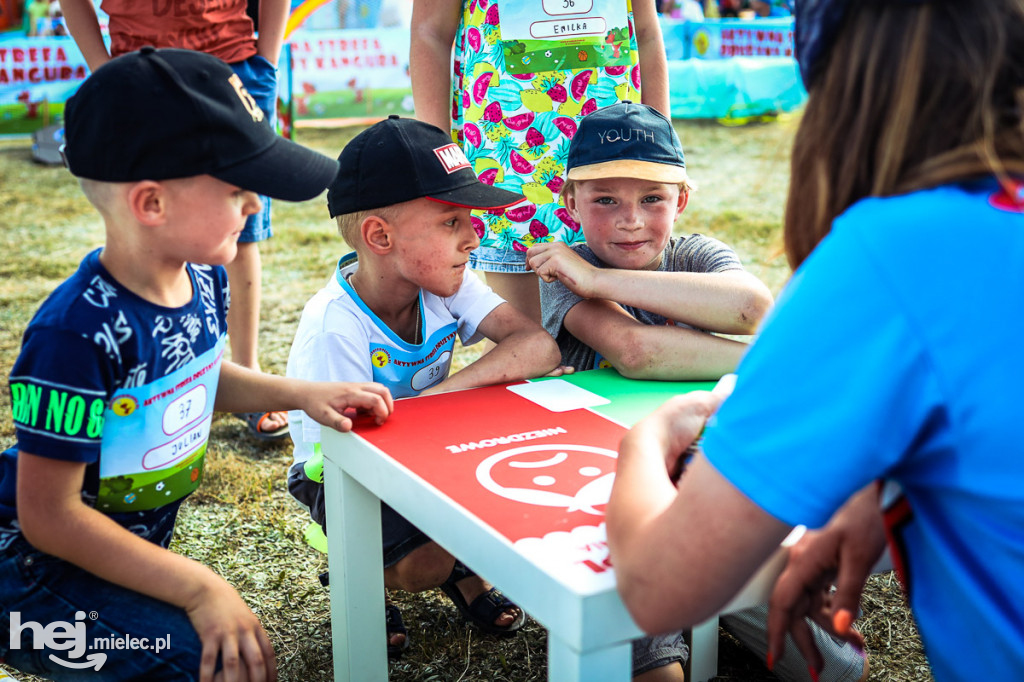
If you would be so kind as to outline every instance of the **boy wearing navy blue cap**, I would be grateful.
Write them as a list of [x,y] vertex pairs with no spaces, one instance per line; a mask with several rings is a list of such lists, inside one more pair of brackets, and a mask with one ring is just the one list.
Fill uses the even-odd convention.
[[[545,374],[558,368],[558,348],[545,330],[496,295],[468,269],[469,254],[480,242],[470,218],[470,209],[498,209],[523,201],[523,196],[481,183],[460,148],[439,128],[419,121],[392,116],[357,135],[339,155],[341,169],[328,191],[329,214],[337,220],[340,234],[355,252],[341,258],[325,286],[306,304],[288,359],[287,376],[315,380],[377,381],[387,386],[396,398],[519,380]],[[471,622],[486,631],[498,634],[514,633],[523,624],[523,613],[406,520],[384,504],[382,514],[386,587],[415,592],[440,586]],[[289,491],[310,510],[315,522],[325,524],[319,425],[300,409],[289,413],[295,460],[289,475]],[[495,348],[449,377],[457,335],[465,346],[487,338],[496,343]],[[397,608],[388,604],[388,654],[395,656],[409,643]]]
[[385,420],[393,405],[385,387],[373,384],[316,384],[262,374],[222,361],[229,294],[223,264],[233,258],[245,217],[261,209],[257,192],[292,201],[311,199],[324,189],[337,171],[336,161],[277,137],[231,69],[218,59],[195,51],[146,49],[111,60],[87,79],[66,105],[66,163],[105,222],[106,240],[43,304],[28,327],[9,381],[18,443],[0,457],[0,653],[8,666],[53,679],[79,678],[82,667],[92,668],[97,679],[212,680],[218,670],[228,679],[275,679],[274,651],[256,616],[231,586],[206,566],[168,551],[179,505],[200,484],[213,410],[304,409],[335,429],[352,427],[342,412],[352,406]]
[[[612,366],[625,376],[648,379],[710,380],[734,370],[747,345],[715,334],[750,335],[773,302],[766,285],[744,270],[736,253],[721,241],[698,234],[673,238],[673,225],[686,206],[691,188],[682,147],[669,119],[649,106],[624,101],[584,117],[571,143],[567,159],[567,181],[562,189],[567,209],[580,224],[587,243],[570,247],[556,243],[536,245],[528,251],[528,264],[541,278],[542,319],[546,328],[557,340],[564,364],[582,370]],[[639,639],[633,646],[633,673],[647,680],[681,680],[683,670],[673,662],[685,660],[687,650],[678,634]],[[821,679],[856,681],[868,673],[864,657],[830,639],[819,627],[813,634],[832,664]],[[767,647],[766,606],[723,616],[721,623],[746,646],[762,655]],[[795,653],[775,668],[776,675],[788,682],[811,679]]]
[[583,370],[610,365],[628,377],[684,380],[715,379],[735,369],[746,345],[713,334],[752,334],[772,302],[771,294],[761,282],[744,270],[736,254],[720,241],[697,234],[677,238],[672,236],[674,222],[686,207],[690,190],[683,151],[670,121],[651,107],[624,101],[584,117],[571,144],[567,160],[567,181],[562,189],[567,209],[580,224],[587,243],[571,247],[556,243],[535,245],[528,252],[528,264],[541,278],[542,315],[545,327],[558,341],[564,364]]

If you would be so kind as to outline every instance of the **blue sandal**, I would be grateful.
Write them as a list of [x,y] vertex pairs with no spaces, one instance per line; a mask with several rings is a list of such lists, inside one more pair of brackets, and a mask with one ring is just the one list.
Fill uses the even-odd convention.
[[[494,587],[476,597],[471,603],[467,603],[456,583],[465,578],[477,575],[473,571],[456,559],[453,570],[440,588],[451,600],[464,618],[485,632],[501,636],[512,636],[525,624],[525,613]],[[514,609],[519,611],[519,615],[513,622],[506,626],[495,625],[495,620],[504,613]]]

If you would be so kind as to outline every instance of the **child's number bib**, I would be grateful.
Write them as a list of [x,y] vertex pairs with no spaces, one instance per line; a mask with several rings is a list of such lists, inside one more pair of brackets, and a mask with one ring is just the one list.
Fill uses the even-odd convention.
[[445,379],[448,375],[452,359],[455,339],[457,335],[457,325],[453,323],[433,331],[422,345],[405,347],[378,339],[372,340],[370,350],[373,369],[373,380],[391,387],[392,394],[396,398],[415,395]]
[[215,346],[174,372],[148,384],[117,391],[106,409],[100,460],[100,484],[96,508],[106,513],[151,510],[180,499],[194,491],[201,480],[225,340],[223,335]]
[[502,4],[500,21],[502,42],[507,72],[514,74],[521,74],[630,64],[630,40],[626,3],[621,0],[530,0]]

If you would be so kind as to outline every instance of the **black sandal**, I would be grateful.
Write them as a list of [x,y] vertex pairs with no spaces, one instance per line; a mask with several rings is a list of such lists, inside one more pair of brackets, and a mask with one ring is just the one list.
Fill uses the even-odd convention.
[[[453,570],[440,588],[456,606],[462,616],[480,629],[491,634],[506,636],[514,635],[525,623],[525,613],[494,587],[475,598],[472,603],[467,603],[456,583],[465,578],[477,575],[473,571],[456,559]],[[519,616],[507,626],[496,625],[495,620],[504,613],[514,609],[519,611]]]
[[[386,600],[385,607],[385,614],[387,649],[388,659],[398,659],[405,650],[409,648],[411,641],[401,613],[397,606]],[[329,571],[318,574],[319,580],[324,587],[330,587]],[[406,637],[401,645],[394,645],[390,643],[391,637],[396,634],[401,634]]]
[[[396,659],[400,657],[405,650],[409,648],[410,644],[410,639],[400,611],[397,606],[391,603],[385,603],[387,647],[387,654],[389,659]],[[391,644],[391,636],[398,634],[406,636],[401,645],[395,645]]]

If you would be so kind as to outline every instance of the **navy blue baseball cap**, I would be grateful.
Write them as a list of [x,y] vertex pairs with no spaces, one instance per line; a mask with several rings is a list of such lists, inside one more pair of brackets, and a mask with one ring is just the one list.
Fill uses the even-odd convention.
[[852,8],[858,4],[893,5],[919,5],[930,0],[794,0],[794,29],[795,51],[802,79],[806,88],[810,89],[823,71],[837,36]]
[[849,0],[796,0],[794,11],[794,30],[795,54],[805,87],[810,88],[820,68],[823,68],[823,59],[829,52],[848,9]]
[[339,155],[340,170],[330,185],[327,196],[329,213],[331,217],[393,205],[420,198],[427,198],[446,204],[475,209],[496,209],[508,207],[525,200],[523,195],[489,185],[480,181],[464,153],[448,134],[435,126],[418,120],[392,115],[360,133],[348,143]]
[[583,118],[570,144],[566,164],[568,180],[578,181],[617,177],[634,178],[667,183],[679,183],[687,180],[683,148],[670,120],[657,110],[647,105],[624,101],[591,113]]
[[88,77],[66,104],[64,157],[70,171],[78,177],[107,182],[155,181],[209,175],[246,190],[281,200],[300,201],[315,197],[325,189],[339,169],[335,160],[278,136],[237,75],[225,62],[207,54],[188,50],[145,48],[110,60]]

